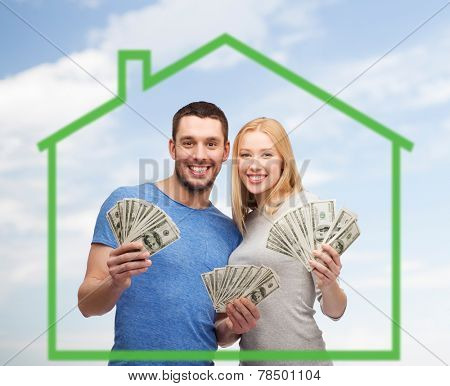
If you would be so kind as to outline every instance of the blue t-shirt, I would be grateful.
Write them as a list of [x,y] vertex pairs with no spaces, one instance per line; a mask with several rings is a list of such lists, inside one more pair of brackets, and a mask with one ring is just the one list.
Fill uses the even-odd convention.
[[[148,271],[133,277],[131,286],[123,292],[116,305],[114,350],[218,350],[214,326],[215,318],[215,311],[201,278],[202,273],[227,265],[230,253],[238,246],[242,239],[240,233],[231,220],[212,205],[204,209],[194,209],[173,200],[152,183],[148,183],[131,187],[122,187],[115,190],[103,204],[97,219],[92,242],[104,244],[113,248],[118,246],[105,215],[110,208],[118,201],[125,198],[140,198],[156,204],[170,216],[180,230],[180,238],[159,252],[151,256],[152,264]],[[213,361],[110,361],[109,365],[213,365]]]

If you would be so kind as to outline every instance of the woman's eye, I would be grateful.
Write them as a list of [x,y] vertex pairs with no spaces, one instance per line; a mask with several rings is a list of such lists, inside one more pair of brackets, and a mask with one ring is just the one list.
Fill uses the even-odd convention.
[[250,156],[248,153],[244,153],[240,155],[242,158],[246,158]]
[[266,157],[270,157],[273,155],[270,153],[264,153],[264,155],[262,156]]

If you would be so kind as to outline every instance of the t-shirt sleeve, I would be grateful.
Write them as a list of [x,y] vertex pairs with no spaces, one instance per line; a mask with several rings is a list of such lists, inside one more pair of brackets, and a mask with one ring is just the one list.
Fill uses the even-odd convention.
[[240,244],[243,239],[243,238],[240,232],[238,231],[240,230],[236,230],[236,234],[235,241],[233,248],[233,250],[237,248]]
[[122,199],[122,192],[120,187],[111,193],[111,194],[105,201],[102,205],[98,214],[92,240],[92,243],[100,243],[108,246],[113,248],[117,248],[119,246],[116,240],[112,230],[106,217],[107,212],[116,204],[116,202]]
[[[316,298],[319,303],[320,307],[322,313],[329,318],[334,321],[337,321],[341,319],[345,312],[345,308],[341,316],[337,318],[333,317],[330,316],[325,313],[323,309],[323,297],[322,293],[320,289],[317,285],[316,279],[314,274],[312,273],[311,273],[313,280],[315,288]],[[337,281],[339,285],[339,278],[337,278]]]

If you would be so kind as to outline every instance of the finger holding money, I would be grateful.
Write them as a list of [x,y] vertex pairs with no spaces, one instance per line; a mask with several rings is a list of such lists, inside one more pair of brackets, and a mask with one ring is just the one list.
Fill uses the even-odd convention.
[[247,322],[255,320],[256,321],[260,318],[260,314],[258,309],[256,305],[252,303],[252,301],[247,298],[243,297],[243,298],[236,299],[233,303],[237,310],[244,316],[247,321]]
[[228,327],[234,332],[240,335],[240,331],[244,328],[242,328],[241,322],[244,323],[244,320],[241,315],[240,315],[232,304],[233,303],[229,303],[226,307],[226,313],[228,317],[232,324],[231,326],[227,323]]
[[[326,266],[323,264],[317,261],[315,261],[311,259],[310,262],[311,266],[313,267],[313,271],[322,274],[324,277],[325,283],[323,284],[330,284],[334,282],[336,282],[337,275]],[[316,276],[320,277],[322,276],[318,275]]]
[[332,257],[327,251],[323,250],[313,250],[313,253],[316,258],[318,263],[324,266],[330,270],[335,276],[339,276],[341,268],[340,266],[336,264],[335,260]]
[[227,305],[227,314],[230,319],[233,323],[233,332],[240,334],[245,333],[249,331],[256,326],[256,323],[259,318],[259,312],[254,304],[250,300],[243,298],[236,299]]
[[131,284],[131,277],[141,273],[145,272],[152,263],[148,258],[149,257],[149,253],[140,242],[136,242],[124,244],[116,249],[111,250],[107,263],[109,273],[115,285],[123,289],[128,288]]
[[342,269],[341,259],[340,258],[340,254],[332,247],[328,244],[322,244],[322,249],[330,255],[336,265],[341,269]]

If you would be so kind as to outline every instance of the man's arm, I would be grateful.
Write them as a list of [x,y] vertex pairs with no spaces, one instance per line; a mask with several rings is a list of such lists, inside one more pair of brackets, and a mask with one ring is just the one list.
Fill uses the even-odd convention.
[[241,336],[241,334],[237,334],[231,331],[229,327],[226,323],[229,319],[227,314],[217,314],[216,322],[215,323],[217,342],[220,347],[228,347],[235,343]]
[[143,247],[141,243],[135,243],[125,244],[116,249],[107,246],[102,244],[93,243],[90,250],[85,278],[78,291],[78,306],[83,316],[87,317],[97,315],[102,315],[110,311],[115,306],[123,291],[131,285],[131,277],[146,271],[151,264],[151,261],[147,259],[149,254]]
[[247,332],[256,326],[256,323],[260,316],[258,309],[248,298],[241,298],[240,299],[236,299],[228,304],[226,308],[226,314],[218,314],[215,325],[218,345],[222,347],[228,347],[237,341],[243,333]]

